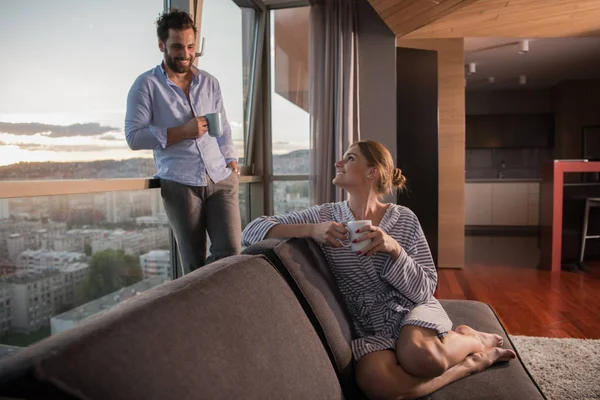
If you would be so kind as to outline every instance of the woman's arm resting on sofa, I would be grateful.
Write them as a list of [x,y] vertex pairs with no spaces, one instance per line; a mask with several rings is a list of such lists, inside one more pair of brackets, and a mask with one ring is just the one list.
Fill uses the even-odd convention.
[[313,224],[277,225],[272,227],[267,234],[267,237],[281,237],[288,238],[292,237],[301,238],[310,238],[321,244],[334,247],[341,247],[344,245],[340,242],[346,239],[347,228],[341,224],[333,221],[321,222],[323,223]]
[[341,241],[345,240],[347,231],[346,226],[340,223],[331,220],[326,216],[322,215],[323,206],[314,206],[309,209],[270,217],[264,216],[257,218],[247,225],[242,234],[242,243],[245,245],[251,245],[267,238],[310,238],[321,244],[336,247],[342,247]]
[[309,226],[320,222],[320,206],[315,206],[305,210],[293,212],[289,214],[284,214],[273,216],[265,216],[259,217],[249,223],[242,233],[242,244],[248,246],[270,237],[270,238],[279,237],[309,237],[310,231]]
[[266,233],[266,238],[311,238],[314,224],[279,224],[274,226]]

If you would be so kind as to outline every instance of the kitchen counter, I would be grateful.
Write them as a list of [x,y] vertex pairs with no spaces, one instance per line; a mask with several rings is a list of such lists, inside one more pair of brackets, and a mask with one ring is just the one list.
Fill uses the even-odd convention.
[[477,179],[466,179],[465,182],[468,183],[518,183],[522,182],[527,183],[527,182],[536,183],[540,183],[542,178],[511,178],[495,179],[491,178],[483,179],[479,178]]
[[539,220],[539,201],[540,179],[471,179],[465,181],[465,226],[519,226],[523,227],[532,226],[538,226]]

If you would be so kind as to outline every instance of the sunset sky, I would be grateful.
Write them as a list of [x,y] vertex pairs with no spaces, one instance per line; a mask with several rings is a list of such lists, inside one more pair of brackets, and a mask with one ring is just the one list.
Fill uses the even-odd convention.
[[[127,93],[136,77],[160,63],[162,56],[157,45],[155,22],[162,9],[163,0],[105,0],[94,2],[75,0],[32,0],[4,2],[0,5],[0,37],[4,56],[0,68],[0,166],[23,161],[86,161],[151,156],[151,151],[130,151],[124,139],[123,128]],[[204,0],[202,34],[206,39],[205,55],[197,64],[220,80],[227,113],[239,151],[238,155],[242,156],[242,125],[243,121],[241,11],[231,0]],[[309,114],[278,96],[274,96],[273,128],[275,140],[286,143],[276,144],[276,152],[285,152],[308,147]]]

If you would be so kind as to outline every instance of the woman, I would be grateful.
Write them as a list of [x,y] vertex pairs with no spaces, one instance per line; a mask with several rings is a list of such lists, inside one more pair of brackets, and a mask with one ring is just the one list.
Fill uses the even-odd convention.
[[[459,326],[452,332],[452,323],[441,305],[433,296],[437,281],[437,274],[428,245],[416,215],[406,207],[381,203],[381,197],[404,187],[405,179],[400,170],[394,167],[390,153],[379,143],[372,141],[359,141],[352,145],[341,160],[335,163],[336,173],[333,183],[349,192],[347,201],[325,204],[286,215],[259,218],[251,222],[243,231],[243,243],[249,245],[270,237],[288,238],[293,237],[311,238],[318,242],[327,258],[352,317],[355,333],[351,346],[356,363],[356,378],[359,385],[368,397],[374,399],[418,398],[427,395],[456,380],[486,368],[498,361],[507,361],[516,356],[513,351],[500,348],[503,339],[499,336],[476,331],[467,326]],[[358,232],[362,234],[356,241],[372,240],[362,251],[354,252],[346,245],[347,221],[372,220],[372,225],[360,228]]]

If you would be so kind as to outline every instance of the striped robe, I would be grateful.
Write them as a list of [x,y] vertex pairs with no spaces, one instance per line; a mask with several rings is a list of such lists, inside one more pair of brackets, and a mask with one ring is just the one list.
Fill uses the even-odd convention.
[[[337,248],[321,245],[352,318],[355,337],[351,344],[353,355],[356,360],[371,352],[395,348],[401,328],[405,325],[414,325],[435,330],[440,338],[446,336],[453,324],[440,304],[433,296],[437,281],[437,274],[429,248],[416,215],[407,207],[391,204],[382,217],[379,228],[397,241],[402,248],[399,258],[395,261],[386,253],[376,253],[372,256],[358,255],[348,247]],[[331,221],[346,223],[355,219],[346,201],[335,203],[329,203],[284,215],[257,218],[246,226],[242,234],[243,245],[250,245],[263,240],[270,229],[277,224],[313,224]]]

